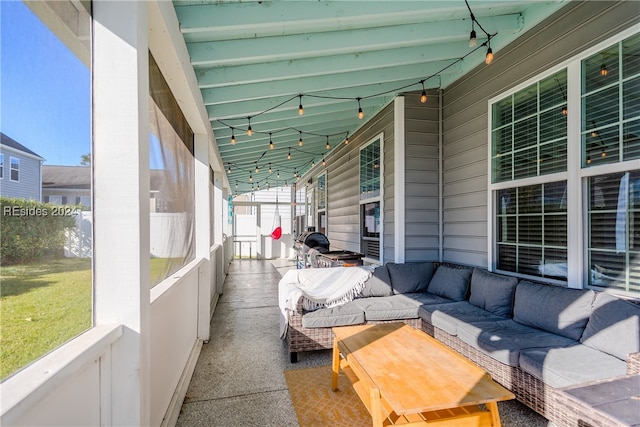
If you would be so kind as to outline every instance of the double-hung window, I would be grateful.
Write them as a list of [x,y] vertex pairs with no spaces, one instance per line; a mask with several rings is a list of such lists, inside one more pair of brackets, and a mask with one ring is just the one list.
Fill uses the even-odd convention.
[[381,240],[382,232],[382,187],[381,182],[382,170],[382,135],[380,135],[360,149],[360,210],[361,244],[361,251],[364,255],[365,259],[378,263],[382,262]]
[[604,287],[632,293],[640,293],[640,151],[640,34],[625,33],[614,40],[592,49],[540,77],[490,101],[490,184],[491,197],[489,225],[491,232],[490,268],[522,275],[542,277],[575,287]]
[[10,157],[10,180],[13,181],[19,181],[20,169],[20,159],[18,158]]
[[640,33],[609,46],[581,61],[581,101],[582,111],[581,134],[582,164],[587,183],[587,258],[586,265],[588,270],[587,283],[592,286],[610,288],[635,293],[640,293],[640,160],[640,74]]

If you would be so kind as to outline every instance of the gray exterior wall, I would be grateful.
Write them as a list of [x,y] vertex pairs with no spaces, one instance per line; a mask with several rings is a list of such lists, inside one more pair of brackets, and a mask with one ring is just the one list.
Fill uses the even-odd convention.
[[483,64],[444,90],[443,97],[443,260],[487,267],[488,260],[487,212],[488,158],[488,100],[565,60],[639,22],[639,3],[635,1],[615,2],[572,2],[508,46],[497,51],[494,62],[489,66]]
[[383,132],[384,194],[383,208],[384,246],[383,260],[392,261],[394,256],[393,225],[393,188],[394,104],[390,103],[382,112],[365,123],[359,130],[349,137],[349,145],[343,144],[328,156],[326,168],[318,165],[298,181],[303,183],[312,177],[314,182],[317,176],[327,169],[327,215],[328,219],[327,232],[331,250],[341,250],[360,251],[360,214],[359,181],[359,152],[361,147]]
[[439,253],[439,91],[429,91],[427,103],[423,104],[419,101],[420,93],[405,94],[405,262],[415,262],[429,260],[438,260]]
[[[0,180],[0,195],[4,197],[28,199],[41,201],[41,160],[29,155],[1,145],[0,152],[4,155],[3,176]],[[10,161],[11,156],[20,160],[19,173],[19,181],[12,181],[10,178],[11,174]]]

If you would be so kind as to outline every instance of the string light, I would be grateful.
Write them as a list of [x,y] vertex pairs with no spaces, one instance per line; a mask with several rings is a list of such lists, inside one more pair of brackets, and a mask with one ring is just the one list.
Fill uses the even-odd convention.
[[425,103],[427,102],[427,96],[426,91],[424,85],[424,80],[421,80],[422,87],[422,91],[420,99],[420,102],[424,104]]
[[229,162],[227,172],[229,175],[231,172],[231,165]]
[[[266,110],[247,117],[248,124],[246,132],[249,137],[254,133],[251,124],[252,118],[280,107],[298,97],[298,115],[301,116],[305,113],[301,97],[306,96],[339,100],[356,100],[358,104],[358,117],[361,121],[365,117],[362,105],[362,100],[405,90],[417,84],[421,86],[420,103],[426,103],[428,99],[425,82],[433,77],[439,76],[445,71],[486,45],[485,64],[493,63],[494,55],[490,43],[491,39],[497,34],[489,34],[482,26],[473,14],[467,0],[465,0],[470,13],[472,24],[469,40],[469,46],[474,49],[461,57],[453,60],[439,71],[417,82],[382,93],[373,94],[362,97],[353,98],[337,96],[313,95],[300,93],[291,97],[277,105],[273,106]],[[476,48],[477,44],[476,24],[486,36],[486,40],[480,48]],[[298,146],[303,147],[302,130],[291,128],[286,128],[275,131],[277,133],[291,129],[299,132]],[[235,127],[227,125],[221,120],[216,120],[231,129],[231,145],[236,144]],[[329,142],[329,137],[337,134],[321,135],[310,133],[315,136],[326,136],[326,151],[332,148]],[[273,132],[269,132],[269,150],[276,149],[273,140]],[[608,71],[603,59],[601,70],[601,75],[606,76]],[[267,151],[265,151],[255,163],[256,174],[259,172],[258,160],[259,162]],[[343,140],[345,145],[349,145],[349,130]],[[312,167],[316,167],[315,158],[306,164]],[[288,146],[287,160],[291,160],[291,146]],[[565,104],[562,108],[563,116],[569,113]],[[262,179],[257,182],[266,183],[269,188],[268,179]],[[322,156],[322,166],[326,166],[326,158]],[[601,156],[605,158],[606,152],[603,147]],[[299,177],[297,167],[294,171],[294,176]],[[231,164],[228,162],[228,173],[231,173]],[[269,173],[272,173],[272,164],[269,162]],[[235,169],[243,169],[238,164],[234,164]],[[240,116],[232,120],[241,120]],[[280,179],[280,171],[278,170],[277,175]],[[248,178],[253,181],[252,174]],[[236,180],[236,188],[238,183]]]
[[608,75],[608,71],[606,65],[603,63],[600,68],[600,75],[604,77]]
[[493,62],[494,56],[492,50],[490,46],[490,39],[487,43],[487,45],[488,47],[485,58],[485,62],[488,66],[489,65]]

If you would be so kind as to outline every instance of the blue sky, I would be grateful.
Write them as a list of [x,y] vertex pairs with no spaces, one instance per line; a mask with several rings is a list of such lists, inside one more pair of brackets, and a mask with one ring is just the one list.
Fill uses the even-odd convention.
[[46,159],[44,164],[55,165],[78,165],[82,154],[89,153],[91,140],[90,113],[90,70],[68,50],[33,14],[21,1],[2,1],[0,3],[0,91],[1,95],[0,110],[0,128],[2,132]]

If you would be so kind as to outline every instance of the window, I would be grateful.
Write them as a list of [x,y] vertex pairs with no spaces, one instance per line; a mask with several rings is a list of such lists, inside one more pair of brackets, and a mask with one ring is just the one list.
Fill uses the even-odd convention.
[[[490,267],[503,271],[566,282],[570,287],[604,287],[627,293],[640,293],[640,171],[640,111],[637,100],[640,96],[640,36],[629,31],[615,41],[603,44],[561,65],[562,69],[550,71],[548,75],[514,89],[512,93],[490,101],[491,145],[490,186],[493,201],[490,214],[493,244],[490,256]],[[569,115],[567,96],[580,97],[579,110]],[[582,240],[570,238],[582,232]]]
[[[640,34],[636,34],[601,50],[581,62],[581,78],[582,124],[581,131],[582,167],[590,173],[588,180],[587,233],[587,283],[592,286],[636,293],[640,293],[640,169],[630,170],[626,167],[640,157],[640,110],[638,106],[640,89]],[[600,173],[598,169],[604,169],[606,173]]]
[[19,181],[20,163],[20,159],[12,157],[10,157],[10,180],[13,181]]
[[323,175],[318,176],[317,181],[317,231],[326,235],[327,231],[327,198],[326,177],[326,173],[321,174]]
[[515,181],[519,179],[544,175],[566,170],[567,152],[567,101],[566,97],[567,83],[567,74],[565,69],[503,99],[493,105],[492,124],[492,147],[493,182]]
[[566,181],[557,182],[510,188],[497,191],[497,269],[542,277],[566,278],[567,246],[567,222]]
[[[496,269],[541,277],[566,278],[567,246],[567,214],[566,181],[551,181],[551,174],[567,171],[567,70],[562,70],[495,102],[492,107],[492,183],[505,183],[495,191],[495,237]],[[540,183],[523,185],[522,180],[532,178]]]
[[[1,311],[2,337],[0,380],[7,377],[92,327],[92,267],[91,217],[80,225],[80,219],[73,209],[56,209],[37,201],[12,199],[11,205],[31,209],[32,214],[21,216],[2,216],[2,229],[24,230],[29,228],[30,233],[0,232],[3,250],[0,256],[0,275],[2,279]],[[63,27],[64,19],[54,15],[58,10],[67,12],[75,8],[52,7],[49,22],[61,23],[50,30],[24,2],[3,2],[0,27],[2,90],[2,123],[11,123],[11,137],[47,160],[48,164],[75,168],[84,154],[91,152],[91,42],[87,35],[91,34],[91,18],[87,2],[73,2],[78,14],[74,16],[72,30]],[[4,179],[19,182],[16,187],[42,186],[38,163],[27,154],[16,159],[6,153],[0,156],[0,173]],[[63,204],[63,192],[48,198],[50,203]],[[38,102],[31,102],[32,97],[24,95],[38,93]],[[26,117],[38,117],[37,126],[30,120]],[[4,166],[9,166],[8,175],[4,177]],[[73,41],[74,34],[82,35]],[[67,46],[74,46],[73,52]]]
[[588,219],[589,223],[588,262],[590,272],[588,276],[589,284],[593,286],[614,288],[626,291],[640,292],[640,170],[596,176],[589,179],[589,196]]
[[382,160],[381,156],[382,142],[382,136],[381,135],[360,149],[360,164],[359,168],[360,182],[360,220],[361,250],[365,258],[377,262],[381,262],[382,210],[381,203],[382,199],[381,188],[381,178]]
[[598,165],[615,163],[640,158],[640,110],[637,105],[640,91],[640,35],[635,35],[603,50],[582,61],[582,127],[581,125],[583,167],[593,167]]

